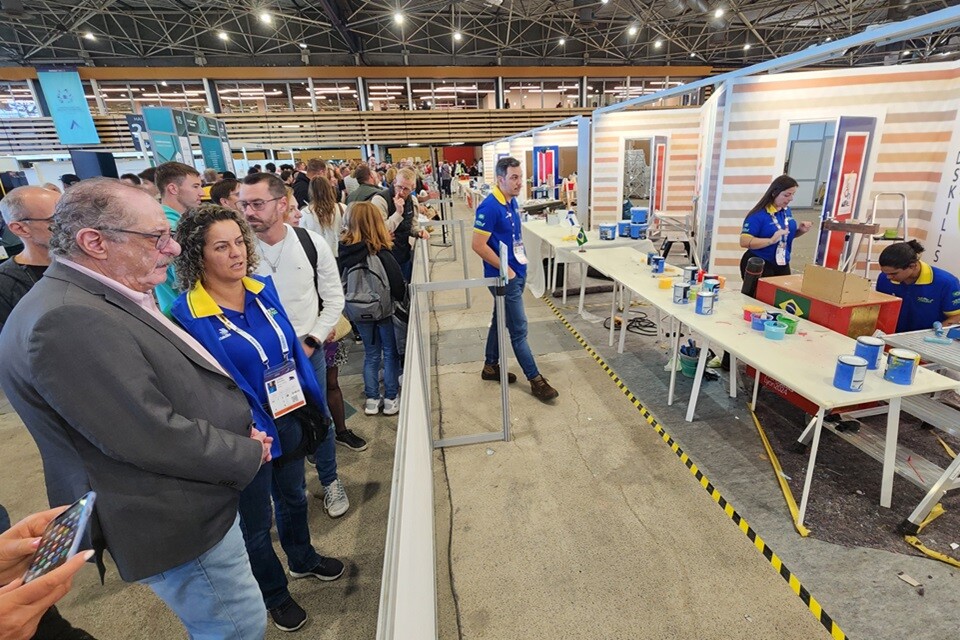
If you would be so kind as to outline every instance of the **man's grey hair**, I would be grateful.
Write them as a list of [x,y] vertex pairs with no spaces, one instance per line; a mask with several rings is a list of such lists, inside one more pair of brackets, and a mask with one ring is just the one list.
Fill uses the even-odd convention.
[[51,253],[57,256],[68,257],[80,255],[82,251],[77,243],[77,234],[82,229],[125,228],[130,225],[130,215],[127,211],[128,201],[135,194],[143,194],[142,190],[113,178],[101,178],[85,179],[65,192],[58,202],[54,211],[54,222],[51,229],[52,234],[49,244]]
[[507,176],[508,169],[511,168],[520,167],[520,161],[512,157],[505,157],[498,160],[496,164],[495,171],[496,177],[503,178]]
[[31,190],[41,188],[33,186],[21,186],[13,189],[4,196],[0,203],[0,214],[6,224],[19,220],[24,217],[26,217],[28,213],[25,201]]

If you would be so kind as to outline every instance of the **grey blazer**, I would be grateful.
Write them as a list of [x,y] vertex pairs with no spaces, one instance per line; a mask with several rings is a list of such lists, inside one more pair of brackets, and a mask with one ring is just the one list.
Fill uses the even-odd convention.
[[0,334],[0,384],[38,445],[43,462],[50,505],[70,503],[91,488],[98,493],[93,531],[95,547],[109,549],[124,581],[143,579],[193,560],[220,541],[236,519],[239,493],[253,478],[260,467],[262,445],[248,437],[252,416],[247,401],[232,379],[224,375],[143,309],[117,291],[65,265],[54,263],[14,310]]

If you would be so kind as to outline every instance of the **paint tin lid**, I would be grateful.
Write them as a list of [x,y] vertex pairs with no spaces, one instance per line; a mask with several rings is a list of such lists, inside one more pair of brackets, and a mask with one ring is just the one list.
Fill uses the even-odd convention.
[[874,346],[884,346],[885,342],[881,339],[876,337],[870,336],[862,336],[857,338],[857,342],[865,345]]
[[838,361],[844,364],[854,366],[862,366],[864,367],[869,366],[867,360],[861,357],[852,355],[843,355],[838,358]]
[[699,297],[712,297],[716,294],[715,293],[714,291],[700,291],[698,294]]
[[893,356],[907,360],[919,360],[920,357],[918,353],[907,349],[899,348],[894,348],[889,351],[888,354]]

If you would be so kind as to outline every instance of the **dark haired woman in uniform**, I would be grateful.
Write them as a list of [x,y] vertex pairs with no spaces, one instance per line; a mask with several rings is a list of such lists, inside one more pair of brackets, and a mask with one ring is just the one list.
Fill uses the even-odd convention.
[[747,261],[754,256],[762,258],[765,262],[762,277],[790,275],[790,259],[793,240],[811,229],[813,223],[804,221],[798,224],[789,206],[797,191],[798,183],[788,175],[781,175],[772,182],[763,196],[745,217],[740,238],[740,246],[746,249],[740,263],[740,275],[744,277]]
[[929,329],[938,321],[945,325],[960,323],[960,282],[956,276],[944,270],[921,261],[919,257],[925,249],[917,240],[892,244],[885,248],[878,257],[881,271],[877,281],[877,291],[901,298],[902,302],[896,330],[900,332]]

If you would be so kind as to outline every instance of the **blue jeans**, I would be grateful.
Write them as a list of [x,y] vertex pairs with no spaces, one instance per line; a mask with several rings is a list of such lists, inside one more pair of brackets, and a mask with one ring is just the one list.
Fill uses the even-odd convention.
[[[335,444],[335,427],[331,421],[327,436],[318,447],[315,456],[316,467],[321,484],[325,486],[337,479],[337,468]],[[322,389],[326,389],[326,361],[324,348],[316,349],[310,360],[315,372],[318,383]],[[330,415],[329,408],[324,406],[325,412]]]
[[[307,517],[308,504],[305,487],[305,467],[302,460],[295,459],[278,466],[273,463],[264,464],[250,484],[241,492],[239,508],[242,530],[252,569],[267,609],[278,607],[290,597],[285,571],[274,550],[270,534],[272,525],[271,500],[272,496],[279,540],[286,555],[290,569],[296,572],[305,572],[314,568],[321,560],[311,543]],[[297,419],[290,414],[275,420],[282,449],[292,452],[301,442],[301,428]]]
[[221,541],[196,559],[164,572],[139,581],[151,588],[180,618],[192,640],[262,640],[266,632],[266,612],[246,553],[239,523],[235,522]]
[[398,369],[399,364],[393,318],[390,317],[376,322],[360,322],[356,325],[361,335],[364,349],[364,361],[363,374],[365,398],[370,399],[380,399],[379,371],[382,363],[384,374],[384,397],[391,399],[396,399],[399,393]]
[[[523,297],[525,282],[525,277],[516,276],[506,284],[505,303],[505,324],[509,334],[514,353],[525,376],[529,380],[538,376],[539,372],[534,358],[527,341],[528,325],[524,310]],[[494,306],[493,319],[488,334],[485,355],[485,364],[500,364],[499,344],[497,334],[497,314]],[[495,287],[490,287],[491,294],[495,294]]]
[[3,505],[0,505],[0,533],[1,533],[7,530],[11,527],[11,523],[9,515],[7,511]]

